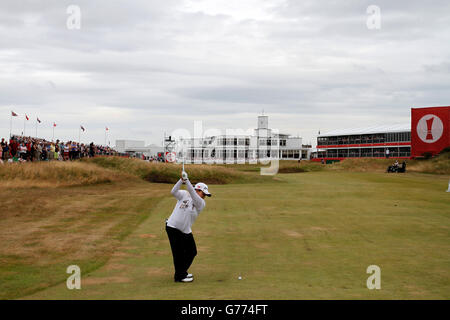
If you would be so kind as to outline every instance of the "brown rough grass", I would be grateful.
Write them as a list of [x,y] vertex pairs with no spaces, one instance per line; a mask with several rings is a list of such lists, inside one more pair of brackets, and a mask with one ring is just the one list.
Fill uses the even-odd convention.
[[[386,172],[388,166],[392,165],[395,161],[395,159],[345,159],[345,160],[328,165],[325,166],[327,170],[339,170],[361,172]],[[435,174],[450,174],[450,152],[446,152],[432,159],[424,160],[415,160],[405,159],[407,160],[400,159],[399,162],[406,161],[407,165],[406,170],[408,172],[413,172]]]
[[76,162],[64,162],[54,161],[54,162],[22,163],[4,164],[0,166],[0,187],[5,188],[25,188],[29,187],[44,188],[53,188],[71,186],[90,185],[118,181],[130,178],[130,175],[128,175],[96,166],[92,164]]
[[412,167],[411,165],[410,171],[417,172],[427,173],[442,174],[450,174],[450,152],[446,152],[432,159],[426,160],[418,160],[414,161]]
[[[85,271],[100,265],[109,259],[124,237],[149,215],[155,204],[169,191],[169,187],[165,188],[144,182],[132,176],[132,180],[92,186],[57,188],[6,188],[1,189],[2,210],[0,210],[0,279],[0,299],[17,297],[51,285],[64,279],[65,272],[55,273],[53,268],[62,264],[62,269],[75,262]],[[32,275],[41,274],[43,278],[49,279],[50,283],[35,283]],[[10,272],[27,269],[15,275]],[[2,287],[2,283],[8,283],[8,287]]]
[[[141,160],[116,157],[99,157],[84,160],[85,162],[92,163],[103,168],[111,169],[136,176],[146,181],[158,183],[175,183],[180,179],[181,173],[181,164],[154,163],[146,162]],[[185,168],[190,177],[194,177],[196,182],[201,181],[208,184],[223,184],[268,181],[270,178],[241,171],[236,169],[236,167],[232,167],[221,165],[209,165],[203,164],[201,165],[186,165]]]

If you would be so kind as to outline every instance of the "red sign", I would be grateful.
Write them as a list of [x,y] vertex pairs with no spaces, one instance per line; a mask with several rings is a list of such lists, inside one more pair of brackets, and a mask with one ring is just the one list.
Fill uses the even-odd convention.
[[437,154],[445,148],[450,146],[450,107],[432,107],[428,108],[411,108],[411,157],[420,157],[427,153],[433,155]]

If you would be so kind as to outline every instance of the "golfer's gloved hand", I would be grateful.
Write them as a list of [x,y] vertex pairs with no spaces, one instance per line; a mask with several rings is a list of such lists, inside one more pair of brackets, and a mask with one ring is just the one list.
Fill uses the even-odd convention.
[[182,179],[184,183],[187,179],[188,181],[188,175],[184,170],[182,173]]

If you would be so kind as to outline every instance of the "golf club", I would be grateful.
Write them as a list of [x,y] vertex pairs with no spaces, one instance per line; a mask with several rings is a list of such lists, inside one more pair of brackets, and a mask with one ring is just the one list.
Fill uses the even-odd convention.
[[185,156],[184,147],[183,150],[183,156],[182,171],[182,176],[183,180],[186,180],[188,177],[186,172],[185,171]]

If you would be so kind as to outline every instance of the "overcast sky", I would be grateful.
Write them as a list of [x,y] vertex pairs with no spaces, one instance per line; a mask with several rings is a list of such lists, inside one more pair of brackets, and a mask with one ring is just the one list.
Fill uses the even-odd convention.
[[[56,121],[55,137],[62,139],[78,139],[78,126],[83,125],[87,130],[82,136],[82,141],[104,143],[106,125],[110,128],[108,139],[114,145],[116,139],[138,139],[160,144],[164,135],[182,127],[193,131],[194,120],[201,120],[205,129],[247,129],[256,127],[256,117],[264,110],[270,117],[270,126],[283,132],[302,136],[304,143],[315,142],[317,133],[342,128],[380,124],[410,123],[410,107],[450,105],[450,0],[371,1],[263,0],[144,0],[140,1],[94,0],[46,0],[1,0],[0,8],[0,138],[9,136],[10,109],[21,115],[13,120],[13,133],[22,133],[24,113],[31,117],[26,126],[26,135],[35,135],[36,116],[42,119],[37,135],[52,138],[52,123]],[[68,5],[78,5],[81,11],[81,29],[68,29],[67,22],[73,16],[67,13]],[[377,5],[381,11],[380,29],[368,29],[368,5]]]

